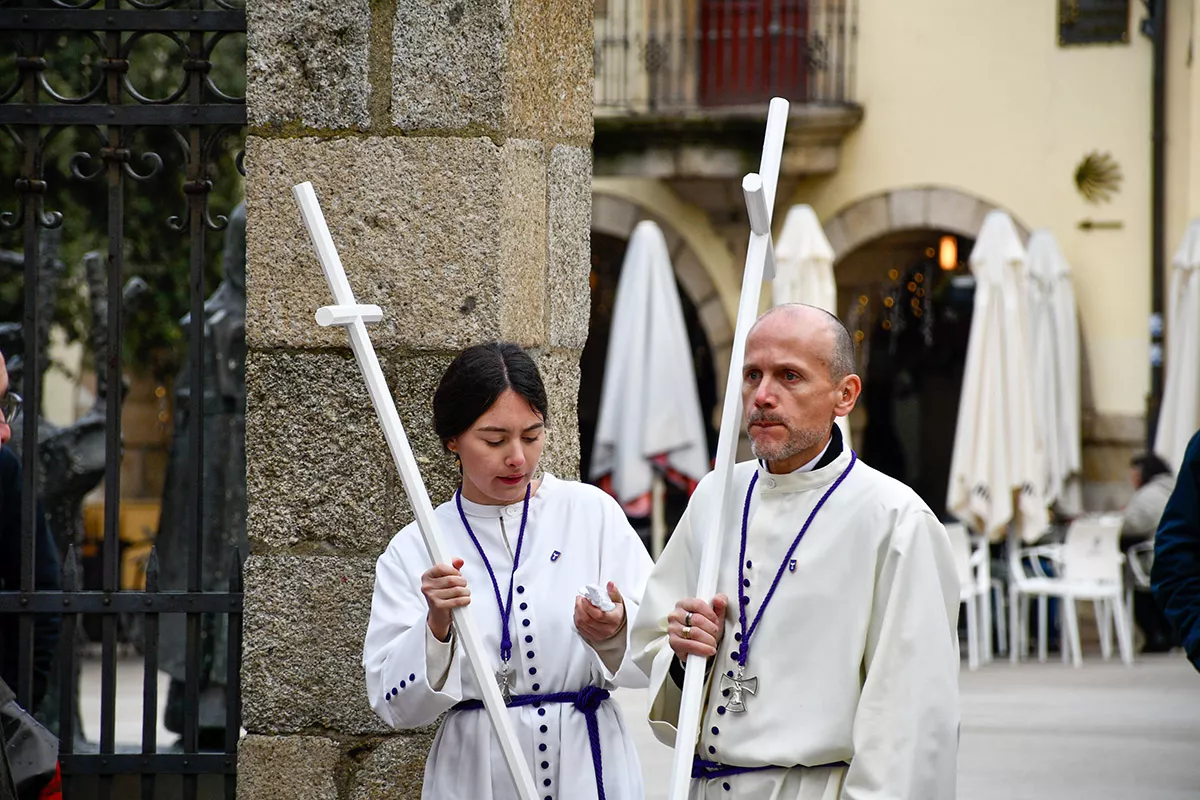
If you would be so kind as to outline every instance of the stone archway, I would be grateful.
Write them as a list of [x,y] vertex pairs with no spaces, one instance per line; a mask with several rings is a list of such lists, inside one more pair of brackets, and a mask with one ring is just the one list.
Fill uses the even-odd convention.
[[[945,423],[957,417],[973,298],[973,284],[959,281],[985,216],[998,205],[953,187],[924,186],[898,188],[856,200],[822,223],[835,255],[835,274],[839,290],[839,313],[859,340],[864,391],[851,422],[857,447],[867,463],[913,488],[938,515],[943,513],[953,447],[953,426]],[[957,236],[959,257],[955,269],[942,270],[933,256],[941,235]],[[1027,242],[1029,230],[1014,218],[1020,236]]]
[[953,187],[939,186],[918,186],[893,189],[858,200],[843,208],[822,224],[835,254],[835,265],[847,255],[868,242],[889,234],[922,229],[939,229],[973,239],[977,235],[986,213],[997,208],[1008,211],[1023,241],[1027,243],[1030,231],[1011,211],[985,199]]
[[[622,186],[620,192],[608,193],[593,185],[591,258],[592,312],[588,340],[581,355],[578,414],[582,476],[587,479],[605,369],[612,308],[620,272],[628,242],[637,224],[647,219],[657,223],[664,235],[680,293],[683,314],[691,344],[700,403],[710,449],[716,446],[720,415],[733,339],[733,325],[728,309],[730,278],[725,260],[732,258],[711,229],[691,217],[678,198],[652,186]],[[663,508],[668,531],[674,528],[687,505],[688,492],[668,483]],[[631,519],[631,523],[643,538],[650,539],[649,519]],[[736,285],[732,297],[736,314]]]
[[[687,236],[661,214],[657,214],[628,197],[593,190],[591,230],[627,241],[638,222],[648,219],[656,222],[662,230],[667,241],[674,270],[679,283],[697,310],[701,325],[712,349],[712,364],[718,390],[718,404],[726,381],[733,339],[733,324],[728,309],[728,279],[712,262],[711,249],[703,259]],[[736,314],[738,288],[734,285],[733,306]]]

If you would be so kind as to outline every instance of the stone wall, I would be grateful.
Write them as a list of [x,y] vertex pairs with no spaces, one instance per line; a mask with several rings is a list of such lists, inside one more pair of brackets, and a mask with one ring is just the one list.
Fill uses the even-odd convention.
[[587,334],[592,114],[592,3],[579,0],[312,0],[303,4],[264,0],[249,5],[247,186],[248,342],[246,440],[251,554],[246,567],[245,646],[242,674],[246,736],[239,751],[239,797],[358,800],[417,797],[432,730],[392,733],[368,709],[360,651],[369,613],[375,559],[393,534],[412,517],[343,330],[318,328],[313,313],[332,301],[290,192],[294,183],[312,181],[358,301],[382,306],[386,319],[372,328],[373,340],[435,504],[449,498],[457,474],[432,433],[429,399],[442,369],[463,346],[499,337],[534,349],[546,379],[552,418],[544,467],[565,478],[577,475],[578,445],[575,412],[579,355]]

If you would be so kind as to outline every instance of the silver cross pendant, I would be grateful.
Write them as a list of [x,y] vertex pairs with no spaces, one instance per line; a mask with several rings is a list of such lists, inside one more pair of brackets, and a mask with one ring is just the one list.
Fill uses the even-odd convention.
[[504,702],[507,704],[511,702],[511,686],[513,675],[513,668],[508,660],[504,660],[500,668],[495,674]]
[[758,681],[757,677],[746,678],[744,665],[738,665],[733,678],[726,674],[721,674],[719,686],[723,693],[728,692],[727,710],[731,713],[742,713],[746,711],[744,694],[757,695]]

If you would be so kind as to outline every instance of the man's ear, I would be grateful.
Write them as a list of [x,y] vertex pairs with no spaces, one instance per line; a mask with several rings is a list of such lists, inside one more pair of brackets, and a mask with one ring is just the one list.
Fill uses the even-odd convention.
[[836,391],[837,395],[834,411],[836,416],[841,417],[849,415],[854,408],[861,393],[862,385],[860,377],[855,374],[850,374],[841,380]]

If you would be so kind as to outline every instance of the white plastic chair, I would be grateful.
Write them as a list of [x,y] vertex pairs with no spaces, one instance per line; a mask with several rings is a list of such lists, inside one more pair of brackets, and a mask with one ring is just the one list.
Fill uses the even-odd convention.
[[[1057,580],[1061,573],[1062,548],[1061,543],[1041,546],[1019,549],[1019,562],[1017,566],[1020,575],[1024,575],[1022,567],[1027,559],[1034,574],[1033,581]],[[1026,593],[1036,596],[1038,604],[1037,647],[1037,655],[1039,662],[1046,663],[1048,654],[1048,593],[1032,591]],[[1018,641],[1021,657],[1028,653],[1028,630],[1022,625]],[[1028,598],[1023,597],[1018,600],[1018,610],[1022,622],[1028,617]],[[1057,571],[1049,573],[1044,569],[1043,559],[1048,560],[1056,565]],[[1064,646],[1060,648],[1065,664],[1069,659],[1070,649]],[[1023,587],[1037,589],[1038,585],[1031,582],[1024,582]]]
[[[1123,596],[1123,557],[1119,549],[1120,517],[1080,518],[1069,526],[1063,545],[1021,549],[1013,532],[1009,540],[1010,580],[1010,616],[1011,658],[1015,662],[1028,651],[1027,635],[1022,621],[1028,609],[1028,599],[1034,597],[1038,598],[1038,658],[1046,661],[1047,604],[1050,597],[1061,599],[1063,624],[1062,649],[1064,662],[1071,660],[1076,667],[1082,666],[1076,600],[1092,600],[1095,604],[1103,657],[1110,658],[1112,650],[1111,635],[1114,624],[1123,663],[1132,664],[1132,629]],[[1045,574],[1039,563],[1043,556],[1059,564],[1059,575]],[[1024,562],[1028,557],[1036,574],[1032,576],[1025,571]]]
[[978,613],[978,608],[981,595],[986,605],[987,589],[981,590],[981,582],[977,573],[977,554],[972,554],[969,536],[966,526],[961,523],[947,523],[945,527],[947,531],[955,560],[960,584],[960,603],[966,606],[968,650],[968,666],[970,670],[978,669],[980,662],[980,635]]
[[[1009,637],[1007,632],[1006,587],[1005,581],[997,576],[990,579],[990,585],[995,611],[994,617],[996,633],[996,638],[998,645],[998,655],[1006,656],[1008,652]],[[990,573],[990,557],[989,559],[989,575]]]
[[1126,562],[1129,566],[1133,581],[1126,586],[1125,599],[1129,619],[1130,631],[1134,628],[1133,612],[1134,596],[1134,590],[1149,591],[1151,587],[1150,572],[1153,563],[1154,553],[1154,542],[1150,540],[1135,544],[1126,550]]
[[981,630],[980,647],[981,663],[990,663],[993,659],[992,636],[995,632],[999,646],[999,655],[1006,655],[1008,649],[1007,618],[1005,607],[1005,592],[1003,580],[992,576],[990,544],[986,537],[972,534],[971,543],[973,548],[971,561],[976,570],[978,584],[979,618]]

